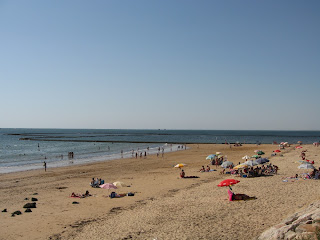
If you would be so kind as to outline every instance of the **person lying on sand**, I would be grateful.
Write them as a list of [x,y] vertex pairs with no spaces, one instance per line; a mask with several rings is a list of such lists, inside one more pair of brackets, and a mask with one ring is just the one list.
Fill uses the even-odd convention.
[[233,193],[230,189],[228,189],[229,199],[229,201],[240,200],[252,200],[257,198],[255,196],[251,197],[245,194],[237,194]]
[[128,194],[117,194],[116,192],[112,192],[109,196],[111,198],[118,198],[126,196]]

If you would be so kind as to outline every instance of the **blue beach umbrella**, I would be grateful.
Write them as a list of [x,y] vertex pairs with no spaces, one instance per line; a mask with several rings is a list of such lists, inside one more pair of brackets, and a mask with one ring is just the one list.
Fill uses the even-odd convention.
[[258,158],[260,159],[256,159],[255,162],[259,164],[263,164],[268,162],[270,161],[266,158]]
[[207,155],[206,160],[211,160],[215,158],[217,156],[214,154],[212,154],[208,156]]
[[222,163],[221,166],[221,167],[226,168],[230,167],[231,165],[233,168],[234,164],[233,163],[229,161],[226,161]]

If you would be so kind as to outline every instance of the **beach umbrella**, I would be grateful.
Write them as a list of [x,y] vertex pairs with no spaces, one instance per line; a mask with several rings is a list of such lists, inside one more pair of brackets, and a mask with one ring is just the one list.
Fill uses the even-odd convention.
[[297,167],[300,169],[315,169],[315,168],[312,164],[308,163],[303,163],[305,164],[301,164],[301,165]]
[[253,155],[252,158],[257,158],[255,159],[262,157],[258,155]]
[[181,163],[174,166],[176,168],[181,168],[187,165],[188,164],[186,164]]
[[222,163],[221,166],[221,167],[226,168],[231,167],[229,166],[234,166],[234,164],[230,161],[226,161]]
[[302,144],[302,141],[299,141],[296,143],[301,144]]
[[306,160],[308,163],[313,164],[314,164],[314,161],[312,160]]
[[241,164],[236,166],[232,169],[234,169],[237,170],[243,168],[247,168],[248,166],[249,165]]
[[231,186],[240,182],[239,180],[231,179],[227,179],[222,181],[217,185],[218,187]]
[[263,164],[268,162],[270,161],[266,158],[258,158],[260,159],[256,159],[255,162],[259,164]]
[[257,152],[258,155],[261,155],[266,154],[262,151]]
[[223,154],[220,152],[216,152],[216,156],[217,155]]
[[277,153],[281,152],[281,151],[277,149],[278,150],[273,151]]
[[121,187],[127,187],[127,185],[125,183],[118,181],[114,182],[113,185],[114,185],[118,188]]
[[242,159],[247,160],[251,158],[250,156],[246,155],[243,157],[242,158]]
[[212,160],[217,156],[214,154],[212,154],[208,156],[207,155],[206,160]]
[[300,146],[297,146],[294,148],[299,149],[304,148]]
[[248,161],[247,161],[241,164],[242,165],[246,165],[252,167],[257,165],[259,164],[254,161],[250,160]]
[[106,183],[101,185],[98,187],[105,189],[117,189],[117,187],[112,183]]
[[219,158],[223,157],[223,155],[218,155],[217,158]]
[[255,153],[257,153],[263,150],[254,150]]

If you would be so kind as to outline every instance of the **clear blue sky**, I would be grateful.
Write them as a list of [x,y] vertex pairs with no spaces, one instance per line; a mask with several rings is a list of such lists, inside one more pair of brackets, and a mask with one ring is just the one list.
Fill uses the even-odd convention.
[[319,104],[320,78],[320,0],[251,1],[237,0],[223,1],[151,0],[103,1],[8,1],[0,1],[0,94],[0,128],[59,128],[192,129],[211,129],[320,130],[320,109]]

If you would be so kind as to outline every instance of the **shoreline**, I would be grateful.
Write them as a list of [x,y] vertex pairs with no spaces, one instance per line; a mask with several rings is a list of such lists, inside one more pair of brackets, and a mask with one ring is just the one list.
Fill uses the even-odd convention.
[[[151,155],[144,159],[120,159],[74,166],[43,170],[33,170],[25,172],[0,174],[0,210],[7,208],[9,213],[0,213],[0,228],[6,229],[6,233],[2,233],[1,239],[82,239],[86,238],[99,239],[103,231],[108,232],[119,223],[118,230],[113,230],[113,234],[104,239],[122,239],[130,235],[135,239],[169,239],[206,238],[205,233],[212,234],[218,238],[211,239],[232,239],[233,234],[237,234],[238,239],[245,239],[250,233],[252,238],[283,219],[283,217],[319,198],[319,191],[316,187],[317,181],[298,181],[294,183],[283,183],[281,179],[298,171],[296,163],[298,151],[294,150],[294,145],[283,152],[284,157],[276,156],[271,158],[271,162],[280,167],[279,175],[264,178],[238,179],[242,182],[233,187],[236,192],[256,196],[257,200],[246,202],[227,202],[226,188],[218,188],[217,184],[223,179],[231,177],[226,175],[220,175],[218,171],[207,173],[199,173],[200,166],[209,162],[204,157],[219,151],[228,156],[228,160],[238,163],[245,154],[253,154],[253,149],[260,148],[268,155],[278,147],[271,144],[264,144],[259,146],[248,144],[242,146],[230,148],[224,144],[188,144],[189,149],[165,154],[163,158]],[[117,189],[117,193],[136,192],[135,196],[116,199],[108,198],[108,190],[88,187],[92,177],[102,177],[106,182],[123,181],[132,187]],[[20,216],[10,217],[10,213],[18,210],[23,211],[24,198],[31,198],[34,193],[38,193],[37,208],[31,213],[24,213]],[[172,168],[176,163],[187,163],[185,170],[187,175],[199,175],[200,179],[179,179],[179,169]],[[72,192],[83,193],[87,190],[94,196],[82,199],[75,199],[81,204],[75,205],[71,203],[76,200],[69,197]],[[228,222],[237,219],[237,225],[232,225],[222,228],[218,224],[221,218]],[[310,145],[302,145],[311,152],[315,161],[320,150]],[[244,229],[244,223],[251,223],[254,229]],[[302,194],[301,198],[291,200],[288,193],[294,194],[296,198]],[[189,230],[182,230],[179,226],[189,226]],[[170,230],[175,225],[177,232]],[[201,228],[197,227],[197,222],[201,224]],[[266,220],[265,215],[270,216]],[[268,208],[272,209],[271,214]],[[313,186],[314,190],[309,190]]]
[[[51,162],[50,159],[42,159],[47,162],[47,167],[54,168],[66,167],[70,167],[78,165],[84,165],[97,162],[101,162],[115,160],[119,160],[123,159],[132,158],[132,151],[123,151],[123,158],[121,152],[117,153],[113,152],[112,153],[106,152],[98,152],[103,155],[87,157],[73,158],[57,159]],[[32,163],[21,166],[8,166],[0,167],[0,174],[29,171],[43,169],[43,162],[38,163]],[[163,147],[166,154],[170,152],[180,151],[182,150],[177,147],[181,145],[174,145],[170,146],[165,144],[162,144],[157,147],[153,147],[148,150],[146,149],[134,150],[134,153],[139,152],[144,152],[146,151],[148,155],[156,155],[158,151],[158,148]],[[87,155],[87,153],[84,153],[80,155]]]

